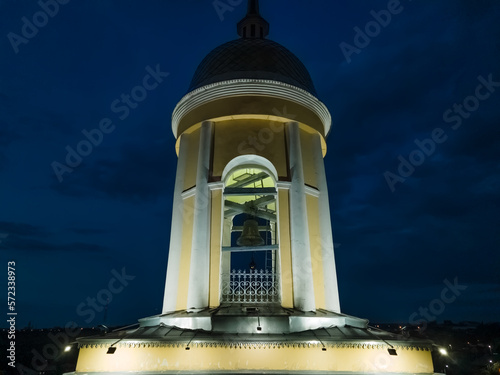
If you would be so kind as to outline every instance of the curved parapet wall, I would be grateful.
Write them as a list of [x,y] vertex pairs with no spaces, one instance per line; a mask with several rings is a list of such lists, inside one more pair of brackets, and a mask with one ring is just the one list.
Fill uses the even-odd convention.
[[[389,346],[382,341],[331,341],[325,338],[306,340],[289,338],[286,342],[263,336],[261,340],[247,340],[240,338],[213,340],[207,340],[203,338],[193,337],[193,333],[186,333],[186,340],[170,341],[132,341],[124,340],[114,346],[117,350],[112,354],[107,354],[111,343],[87,344],[80,344],[80,353],[75,374],[164,374],[195,373],[200,372],[213,374],[246,373],[261,373],[265,372],[295,374],[313,373],[338,374],[386,374],[399,375],[408,374],[433,375],[433,367],[430,346],[404,343],[395,343]],[[389,348],[396,350],[397,355],[391,355],[387,352]]]

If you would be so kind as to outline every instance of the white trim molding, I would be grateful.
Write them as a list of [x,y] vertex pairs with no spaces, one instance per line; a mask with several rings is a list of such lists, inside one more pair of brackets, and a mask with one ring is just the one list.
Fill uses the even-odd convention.
[[241,155],[234,158],[226,165],[223,171],[221,180],[225,183],[225,180],[233,173],[237,170],[245,168],[256,168],[264,170],[267,173],[273,178],[275,185],[278,180],[278,173],[275,167],[272,162],[265,158],[261,156],[253,154],[244,154],[246,155]]
[[237,79],[233,80],[228,80],[207,85],[194,90],[185,95],[176,106],[172,115],[172,130],[176,138],[177,136],[179,124],[186,115],[198,107],[218,99],[242,96],[260,96],[269,97],[287,100],[303,106],[316,114],[321,121],[324,127],[324,134],[327,135],[331,127],[331,117],[330,113],[325,105],[313,95],[306,91],[295,86],[277,81],[272,80],[252,79]]
[[320,195],[320,194],[319,190],[313,187],[305,185],[305,193],[314,197],[319,197]]
[[291,184],[291,182],[285,181],[278,181],[276,185],[277,189],[288,190],[290,190]]
[[224,184],[221,182],[212,182],[208,184],[208,187],[210,191],[223,190],[224,188]]
[[181,195],[183,199],[186,199],[195,195],[196,191],[196,186],[193,187],[188,189],[182,192]]

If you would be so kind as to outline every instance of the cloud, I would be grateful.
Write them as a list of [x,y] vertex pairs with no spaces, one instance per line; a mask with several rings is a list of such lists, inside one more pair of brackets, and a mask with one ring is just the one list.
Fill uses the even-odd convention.
[[91,160],[85,161],[70,174],[65,174],[63,182],[59,183],[54,175],[51,188],[61,194],[74,197],[82,197],[87,196],[113,198],[138,202],[155,200],[160,196],[170,193],[169,188],[173,189],[173,176],[165,172],[175,170],[176,157],[172,150],[163,143],[152,142],[146,147],[142,144],[129,145],[122,148],[119,153],[119,157],[107,159]]
[[43,241],[36,239],[21,237],[14,235],[10,235],[4,239],[0,245],[0,250],[34,252],[85,252],[102,253],[108,251],[105,247],[95,244],[80,242],[74,242],[63,244],[59,244],[47,241]]
[[10,129],[6,129],[6,126],[2,126],[2,129],[0,129],[0,147],[4,147],[8,145],[14,141],[21,138],[21,137],[11,130]]
[[[328,142],[329,152],[326,162],[329,183],[335,240],[344,245],[336,252],[339,278],[361,285],[375,281],[385,286],[397,283],[405,287],[439,284],[446,277],[458,275],[470,283],[493,282],[499,256],[490,253],[500,244],[500,237],[494,236],[500,202],[497,186],[500,181],[498,163],[500,109],[497,105],[500,89],[465,121],[460,129],[454,131],[442,120],[443,112],[474,93],[479,75],[487,76],[491,72],[496,80],[500,80],[500,70],[495,62],[500,59],[500,52],[491,35],[500,35],[500,26],[496,20],[500,7],[490,0],[466,6],[474,8],[471,13],[451,3],[413,3],[358,55],[354,56],[352,64],[340,63],[329,72],[323,72],[326,81],[333,83],[324,101],[332,111],[334,126]],[[405,157],[416,148],[414,140],[429,137],[435,127],[443,127],[449,137],[403,184],[399,184],[395,193],[391,193],[383,177],[384,171],[397,169],[399,155]],[[422,27],[422,18],[434,27]]]
[[78,234],[87,235],[102,234],[106,234],[110,232],[109,230],[100,229],[90,228],[69,228],[70,231],[75,233]]
[[26,223],[12,222],[0,221],[0,232],[7,233],[11,235],[24,236],[39,236],[46,237],[50,232],[44,228]]
[[13,251],[46,252],[58,252],[62,251],[77,252],[105,252],[109,250],[102,246],[95,244],[78,241],[72,241],[68,243],[58,243],[51,240],[52,233],[45,228],[25,223],[1,221],[0,224],[0,236],[1,234],[0,250]]

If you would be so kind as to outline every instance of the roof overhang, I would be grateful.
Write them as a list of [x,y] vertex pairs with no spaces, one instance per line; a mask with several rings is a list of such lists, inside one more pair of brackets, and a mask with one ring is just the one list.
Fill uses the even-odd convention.
[[201,87],[190,92],[183,97],[176,106],[172,115],[172,130],[176,138],[190,127],[203,121],[207,121],[226,116],[246,114],[263,115],[271,115],[285,117],[290,116],[290,121],[297,121],[305,124],[315,129],[325,137],[331,129],[331,116],[326,106],[314,96],[308,92],[295,86],[277,81],[256,79],[236,79],[211,84]]

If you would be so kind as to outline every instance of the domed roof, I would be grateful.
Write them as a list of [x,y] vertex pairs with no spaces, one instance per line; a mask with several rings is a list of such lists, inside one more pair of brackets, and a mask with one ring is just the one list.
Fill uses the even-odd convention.
[[198,67],[190,84],[189,91],[213,83],[235,79],[260,79],[273,80],[290,84],[303,89],[316,96],[316,92],[310,76],[307,70],[300,60],[290,51],[278,43],[265,39],[269,31],[269,24],[260,16],[258,0],[249,0],[247,15],[237,24],[238,34],[242,37],[224,44],[211,51],[202,61]]
[[205,57],[198,67],[190,84],[189,91],[211,83],[240,78],[259,79],[266,79],[278,81],[293,85],[303,89],[316,96],[316,92],[311,77],[302,62],[291,52],[281,45],[270,40],[257,38],[241,38],[224,44],[216,48]]

